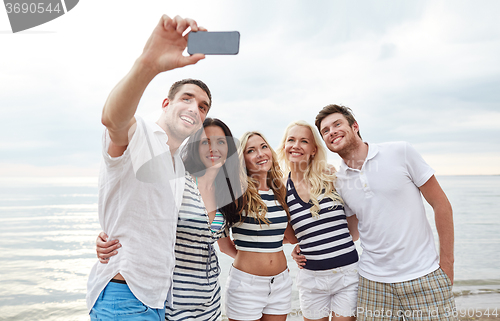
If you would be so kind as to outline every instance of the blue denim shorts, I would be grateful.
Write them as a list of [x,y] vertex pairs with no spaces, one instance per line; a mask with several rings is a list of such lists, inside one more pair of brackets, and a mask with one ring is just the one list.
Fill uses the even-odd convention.
[[125,284],[110,282],[101,293],[99,296],[90,312],[90,317],[92,321],[124,320],[131,321],[150,321],[165,321],[165,308],[161,309],[154,309],[145,305],[133,295],[127,284]]

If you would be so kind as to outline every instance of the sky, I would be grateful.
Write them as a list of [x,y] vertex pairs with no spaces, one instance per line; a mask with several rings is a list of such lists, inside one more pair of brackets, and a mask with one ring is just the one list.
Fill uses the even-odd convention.
[[[0,177],[27,176],[97,176],[101,159],[101,137],[104,128],[100,121],[103,105],[110,91],[129,70],[162,14],[192,18],[210,31],[239,31],[241,35],[239,54],[234,56],[209,56],[197,64],[158,75],[148,87],[136,113],[153,120],[158,117],[162,103],[172,82],[185,78],[201,78],[212,90],[213,104],[209,116],[220,118],[230,127],[237,138],[247,130],[260,130],[276,148],[288,123],[301,119],[313,124],[315,116],[322,107],[332,103],[347,105],[353,110],[365,141],[372,143],[391,141],[409,141],[440,175],[500,175],[500,1],[296,1],[228,1],[171,1],[85,0],[61,17],[29,30],[12,34],[5,8],[0,8]],[[338,166],[339,157],[330,153],[330,161]]]

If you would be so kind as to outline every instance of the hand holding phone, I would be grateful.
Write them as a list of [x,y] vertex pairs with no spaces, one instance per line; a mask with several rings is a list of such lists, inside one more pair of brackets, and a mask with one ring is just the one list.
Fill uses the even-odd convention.
[[198,53],[209,55],[236,55],[239,51],[239,44],[240,34],[238,31],[226,32],[210,32],[201,31],[197,32],[189,32],[188,39],[187,50],[190,55]]

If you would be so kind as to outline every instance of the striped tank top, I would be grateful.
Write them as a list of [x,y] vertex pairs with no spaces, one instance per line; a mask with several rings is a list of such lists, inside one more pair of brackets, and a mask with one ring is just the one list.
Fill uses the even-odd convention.
[[[235,245],[237,250],[256,252],[278,252],[282,250],[284,234],[288,223],[288,218],[286,212],[274,197],[274,192],[270,189],[267,191],[258,191],[267,208],[266,218],[269,222],[269,225],[263,222],[260,224],[256,218],[248,216],[240,223],[236,223],[232,228],[232,233]],[[244,218],[245,213],[241,214]]]
[[287,183],[287,204],[289,207],[292,227],[299,242],[301,252],[307,259],[304,269],[315,270],[327,270],[344,266],[354,263],[358,261],[358,253],[348,229],[346,217],[342,204],[337,204],[329,198],[325,198],[321,199],[322,195],[320,195],[320,206],[319,217],[313,217],[310,211],[312,204],[303,202],[296,191],[293,183],[289,176]]
[[166,305],[166,320],[216,321],[221,317],[221,291],[218,278],[220,273],[220,269],[217,256],[213,245],[219,238],[227,236],[227,228],[222,216],[222,226],[219,218],[217,224],[210,224],[208,216],[199,191],[190,174],[186,173],[185,186],[177,224],[175,251],[176,262],[174,270],[173,283],[173,307]]

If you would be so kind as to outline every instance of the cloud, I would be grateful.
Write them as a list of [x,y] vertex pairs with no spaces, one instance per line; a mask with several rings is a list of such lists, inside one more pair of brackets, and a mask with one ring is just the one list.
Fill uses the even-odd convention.
[[[144,93],[137,112],[143,115],[157,115],[171,83],[182,78],[200,78],[211,87],[214,104],[209,116],[222,118],[237,137],[247,130],[261,130],[275,147],[286,125],[293,120],[303,119],[313,124],[318,109],[330,103],[340,103],[352,107],[360,124],[363,137],[372,142],[407,140],[429,157],[431,165],[452,174],[468,174],[476,154],[478,161],[494,163],[500,154],[499,127],[500,94],[498,90],[500,83],[500,22],[496,15],[500,6],[497,1],[474,2],[404,2],[386,1],[370,2],[294,1],[280,2],[268,1],[236,2],[223,0],[182,2],[152,1],[146,6],[137,5],[137,1],[86,1],[64,16],[32,30],[39,32],[14,34],[0,33],[3,49],[0,53],[0,114],[0,143],[1,162],[13,171],[12,163],[30,167],[30,175],[47,166],[61,166],[65,168],[95,168],[100,159],[100,140],[103,127],[100,123],[101,110],[109,92],[130,69],[162,13],[192,17],[212,31],[237,30],[241,33],[240,55],[232,56],[211,56],[195,65],[158,75]],[[481,174],[500,174],[500,164],[478,168]],[[458,156],[469,161],[447,167],[445,159],[453,160]],[[0,20],[0,30],[9,30],[7,21]],[[463,158],[464,148],[474,154]]]

